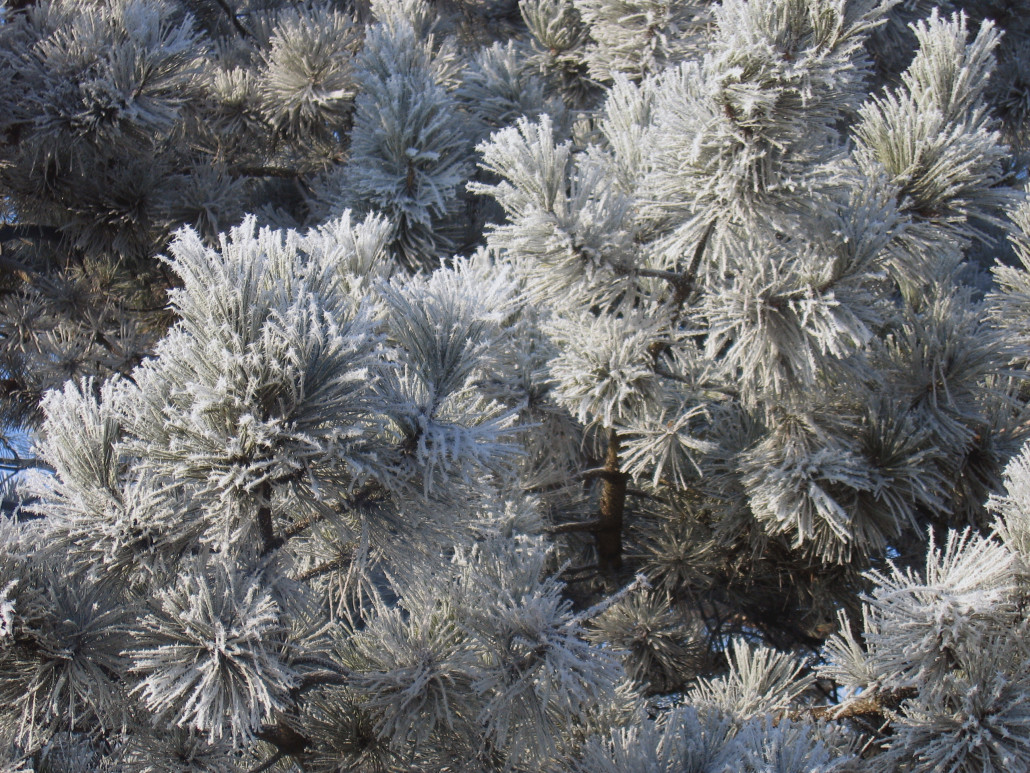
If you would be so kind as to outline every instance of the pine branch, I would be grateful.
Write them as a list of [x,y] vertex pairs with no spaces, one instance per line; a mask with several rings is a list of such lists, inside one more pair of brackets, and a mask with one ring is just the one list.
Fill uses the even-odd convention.
[[682,281],[677,287],[672,303],[677,307],[677,316],[680,307],[694,291],[702,260],[717,221],[714,219],[710,221],[696,247],[690,264]]
[[34,457],[25,459],[17,458],[6,458],[0,459],[0,470],[7,472],[18,472],[33,469],[42,470],[48,472],[56,472],[53,467],[40,459]]
[[216,0],[217,5],[222,9],[229,19],[235,29],[239,32],[241,36],[249,40],[254,40],[255,36],[244,26],[234,11],[229,5],[227,0]]
[[2,253],[2,249],[0,249],[0,271],[20,275],[21,280],[27,282],[32,277],[38,275],[38,272],[21,262],[5,256]]
[[[321,523],[331,516],[328,511],[322,511],[295,523],[283,532],[281,539],[285,542],[299,535],[308,529]],[[360,487],[347,501],[341,503],[341,509],[353,509],[363,505],[382,490],[373,482]]]
[[[655,374],[668,379],[682,383],[690,384],[694,383],[690,379],[670,371],[659,363],[656,363],[654,369]],[[651,351],[652,355],[660,354],[665,347],[664,343],[653,347]]]
[[324,521],[328,516],[322,512],[295,523],[289,528],[283,532],[282,538],[286,541],[294,537],[298,536],[306,530]]
[[271,483],[267,481],[261,485],[259,492],[259,505],[256,515],[258,529],[262,542],[262,555],[267,555],[285,543],[274,534],[273,515],[271,505],[272,490]]
[[600,569],[599,565],[595,564],[571,568],[562,573],[561,578],[563,582],[567,585],[579,582],[583,582],[591,579],[597,575]]
[[577,476],[585,479],[601,478],[602,484],[598,518],[586,521],[569,522],[549,527],[545,531],[552,535],[568,533],[585,532],[593,534],[599,559],[599,567],[606,572],[616,572],[622,567],[622,525],[629,475],[619,469],[619,439],[615,430],[610,430],[604,467],[585,470]]
[[864,693],[853,699],[836,706],[820,706],[795,710],[787,713],[787,717],[794,721],[807,718],[820,720],[865,719],[876,718],[889,720],[891,713],[897,710],[904,701],[915,696],[918,692],[915,687],[902,687],[889,690],[877,691],[870,694]]
[[276,764],[286,756],[286,753],[279,749],[270,759],[256,767],[251,769],[248,773],[261,773],[272,768]]
[[323,686],[339,686],[346,685],[349,680],[346,674],[328,670],[308,674],[304,676],[296,690],[296,695],[301,695],[310,690]]
[[612,428],[609,432],[609,439],[605,460],[603,481],[600,500],[599,523],[594,533],[599,562],[602,571],[614,573],[622,568],[622,531],[628,475],[619,469],[619,439],[616,431]]
[[691,262],[684,273],[643,267],[626,268],[622,267],[615,267],[616,273],[625,274],[630,274],[641,277],[654,278],[666,281],[673,287],[672,305],[677,308],[674,316],[678,317],[680,307],[693,293],[696,287],[697,277],[701,264],[716,223],[713,218],[706,228],[694,251]]
[[292,755],[300,753],[310,745],[310,740],[282,722],[278,722],[274,725],[264,725],[254,734],[259,738],[275,746],[279,751],[279,755]]
[[678,288],[683,285],[688,275],[672,271],[642,267],[637,267],[630,269],[625,269],[618,273],[631,274],[642,277],[661,279]]
[[34,224],[8,224],[0,226],[0,245],[12,241],[26,241],[30,242],[41,241],[58,242],[62,239],[60,232],[56,227]]
[[242,177],[271,177],[285,179],[297,179],[303,176],[304,172],[299,169],[295,169],[270,166],[259,165],[257,166],[244,166],[234,167],[230,170],[234,175]]
[[316,666],[334,674],[346,676],[351,672],[337,663],[327,658],[318,656],[306,656],[297,658],[292,661],[293,665],[299,666],[303,665],[308,666]]
[[[657,502],[665,502],[662,498],[644,490],[635,488],[627,488],[626,495]],[[663,479],[658,481],[664,485],[672,485],[669,481]]]
[[342,567],[349,561],[351,557],[340,555],[340,556],[318,565],[304,572],[296,578],[298,582],[308,582],[330,572]]
[[548,533],[552,535],[579,532],[588,532],[595,533],[602,523],[598,518],[593,520],[573,522],[569,522],[549,527],[544,530]]
[[37,4],[38,0],[7,0],[7,8],[11,11],[22,11],[33,7]]

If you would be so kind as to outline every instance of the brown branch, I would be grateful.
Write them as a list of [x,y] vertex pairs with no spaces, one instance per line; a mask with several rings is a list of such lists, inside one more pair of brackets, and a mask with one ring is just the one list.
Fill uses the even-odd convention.
[[307,582],[329,572],[341,567],[352,558],[349,556],[340,555],[333,559],[312,568],[304,572],[295,579],[299,582]]
[[54,227],[35,224],[20,224],[8,223],[0,227],[0,244],[10,241],[36,241],[43,240],[58,243],[61,239],[60,231]]
[[[656,495],[641,489],[631,488],[627,488],[626,495],[649,500],[649,501],[660,502],[664,503],[666,500]],[[669,482],[661,478],[660,483],[667,485]]]
[[615,267],[616,273],[629,274],[641,277],[660,279],[669,283],[674,289],[672,304],[678,308],[691,296],[696,287],[697,277],[703,257],[717,221],[713,219],[707,226],[695,249],[687,269],[684,273],[643,267]]
[[267,555],[283,544],[283,541],[275,536],[271,503],[272,493],[272,487],[270,482],[266,481],[261,486],[259,492],[259,504],[256,516],[258,529],[262,543],[262,555]]
[[228,17],[231,23],[244,38],[250,39],[254,39],[254,35],[243,25],[234,11],[225,0],[216,0],[216,2]]
[[678,287],[684,283],[686,276],[677,272],[658,269],[652,269],[644,267],[638,267],[636,268],[623,269],[622,273],[631,274],[639,277],[660,279],[666,281],[675,287]]
[[[295,757],[302,754],[311,744],[311,739],[301,734],[281,720],[274,724],[265,724],[254,734],[260,739],[274,746],[277,750],[273,757],[247,773],[259,773],[270,768],[276,763],[287,756]],[[314,688],[325,685],[346,685],[349,673],[330,661],[325,661],[319,658],[310,658],[307,662],[323,665],[327,670],[306,674],[292,693],[295,698]],[[300,659],[297,663],[306,662]]]
[[307,529],[327,519],[328,515],[324,512],[320,512],[316,514],[295,523],[289,528],[283,532],[283,539],[288,540],[297,536]]
[[33,7],[37,4],[37,0],[7,0],[7,7],[12,11],[22,11]]
[[273,725],[264,725],[255,733],[256,737],[269,743],[276,747],[280,759],[286,755],[292,756],[303,752],[311,743],[310,739],[302,735],[281,721]]
[[295,179],[301,177],[303,173],[295,169],[270,166],[241,166],[237,167],[232,167],[230,171],[237,176],[246,177],[273,177],[285,179]]
[[6,458],[0,458],[0,470],[14,472],[35,469],[43,470],[49,472],[55,472],[55,468],[51,465],[37,458],[30,458],[24,459],[17,457],[10,457]]
[[717,221],[713,219],[706,228],[693,254],[691,262],[681,283],[677,288],[672,302],[678,307],[689,298],[696,286],[697,275],[700,269],[701,262]]
[[296,666],[315,666],[330,672],[341,675],[348,676],[351,672],[330,658],[317,655],[306,655],[291,660],[291,665]]
[[[685,303],[695,291],[697,279],[703,257],[716,224],[716,220],[712,219],[706,228],[694,251],[691,261],[685,273],[677,276],[676,280],[672,282],[674,290],[671,302],[673,307],[671,322],[674,326],[679,320]],[[670,348],[667,343],[656,341],[649,346],[649,351],[654,359],[656,371],[659,364],[659,356]],[[659,374],[671,378],[676,378],[674,374],[666,372]]]
[[38,272],[17,260],[4,256],[0,251],[0,270],[12,274],[17,274],[22,281],[26,282],[30,281],[33,276],[37,276]]
[[604,466],[605,475],[603,481],[600,499],[599,522],[594,534],[599,566],[604,573],[615,573],[622,568],[623,534],[623,521],[628,475],[619,469],[619,439],[616,431],[612,428],[609,432],[609,437]]
[[[307,529],[324,521],[329,517],[330,513],[324,510],[295,523],[283,532],[282,539],[286,541],[297,536]],[[364,504],[378,492],[379,488],[374,482],[365,485],[357,491],[346,501],[342,503],[341,507],[353,509]]]
[[917,692],[916,687],[902,687],[894,689],[874,692],[870,694],[864,693],[853,699],[835,706],[820,706],[795,710],[787,713],[788,719],[797,720],[808,718],[819,720],[865,719],[873,718],[889,719],[889,714],[898,709],[904,701],[915,696]]
[[0,225],[0,271],[19,275],[22,281],[27,282],[40,275],[40,271],[35,268],[4,254],[3,244],[16,241],[32,243],[44,241],[56,244],[60,242],[61,238],[60,232],[55,228],[48,226],[29,224],[9,224]]
[[295,692],[298,696],[312,689],[322,686],[338,686],[347,684],[348,680],[348,675],[334,671],[323,671],[307,674],[302,678]]
[[119,311],[124,312],[138,314],[153,314],[165,312],[169,312],[171,308],[167,305],[149,307],[142,307],[124,306],[119,306]]
[[601,526],[601,521],[597,519],[586,521],[568,522],[545,528],[544,531],[552,535],[579,532],[594,532]]
[[[693,385],[694,380],[675,373],[662,366],[660,361],[655,363],[654,370],[656,375],[678,382]],[[663,343],[651,344],[649,350],[652,355],[660,354],[667,349],[667,345]]]
[[599,570],[599,566],[595,564],[571,568],[562,573],[561,577],[562,581],[567,585],[588,580],[596,576]]
[[256,767],[249,770],[248,773],[262,773],[272,768],[277,763],[286,756],[285,752],[278,750],[271,758]]

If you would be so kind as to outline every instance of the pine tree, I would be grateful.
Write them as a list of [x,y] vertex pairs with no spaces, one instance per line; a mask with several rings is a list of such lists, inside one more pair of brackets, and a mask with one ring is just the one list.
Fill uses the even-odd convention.
[[[3,415],[18,506],[0,518],[0,771],[610,771],[1015,771],[1030,767],[1027,592],[1030,573],[1030,444],[1027,399],[1030,210],[1026,196],[1026,4],[836,0],[420,2],[329,3],[11,0],[0,7],[0,147]],[[14,438],[27,432],[34,451],[19,455]]]

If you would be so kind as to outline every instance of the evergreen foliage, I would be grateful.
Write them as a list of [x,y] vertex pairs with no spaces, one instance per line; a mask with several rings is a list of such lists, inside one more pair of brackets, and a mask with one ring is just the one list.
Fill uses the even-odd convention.
[[977,772],[1030,770],[1030,392],[1030,206],[1027,202],[1029,5],[1019,2],[897,2],[889,0],[487,0],[275,3],[271,0],[4,0],[0,7],[0,409],[8,499],[0,521],[0,772],[92,773],[426,771]]

